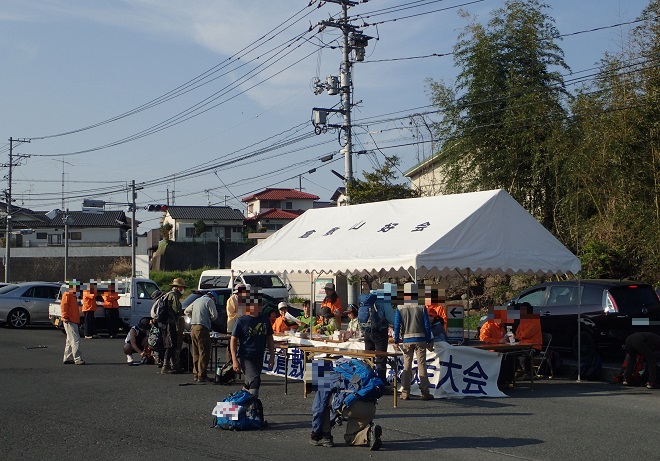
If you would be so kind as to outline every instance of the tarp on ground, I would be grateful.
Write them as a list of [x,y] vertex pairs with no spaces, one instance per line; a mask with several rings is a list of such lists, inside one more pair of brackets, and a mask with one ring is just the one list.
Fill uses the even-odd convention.
[[314,272],[410,276],[417,280],[425,277],[446,275],[468,270],[473,274],[550,274],[577,273],[580,269],[580,261],[503,189],[469,193],[395,200],[348,206],[309,210],[258,245],[232,261],[231,269],[250,272]]

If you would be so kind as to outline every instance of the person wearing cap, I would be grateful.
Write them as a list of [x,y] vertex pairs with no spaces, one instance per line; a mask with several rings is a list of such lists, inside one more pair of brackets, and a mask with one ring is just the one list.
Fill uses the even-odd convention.
[[347,327],[347,331],[352,338],[357,338],[361,336],[361,331],[360,324],[358,318],[358,307],[354,304],[349,304],[347,311],[348,319],[349,317],[349,322]]
[[285,302],[280,302],[278,305],[279,317],[275,321],[273,325],[273,329],[274,333],[285,333],[290,330],[297,329],[298,323],[294,321],[286,319],[286,317],[288,310],[288,304]]
[[216,319],[218,315],[215,305],[215,300],[218,296],[214,291],[210,291],[197,299],[184,310],[184,314],[190,317],[191,326],[190,331],[193,366],[193,381],[205,382],[209,381],[207,374],[207,366],[209,361],[211,350],[211,342],[210,333],[212,329],[212,321]]
[[329,307],[321,307],[320,312],[319,318],[319,322],[313,329],[313,333],[316,333],[328,336],[331,336],[335,331],[339,330],[336,318],[332,312]]
[[125,340],[123,347],[123,350],[126,355],[127,361],[130,365],[134,363],[133,354],[138,353],[142,358],[142,364],[146,363],[148,356],[147,342],[148,332],[150,328],[150,319],[146,318],[142,318],[138,323],[130,328]]
[[183,317],[183,312],[180,299],[185,289],[185,281],[181,278],[175,278],[171,284],[171,290],[165,294],[164,302],[167,310],[167,317],[165,322],[160,321],[159,326],[163,340],[164,355],[163,358],[163,365],[160,371],[161,374],[176,373],[180,373],[180,344],[178,338],[181,335],[181,345],[183,337],[183,325],[179,336],[178,331],[180,318],[184,324]]
[[342,303],[335,290],[335,286],[333,283],[327,282],[324,288],[325,292],[325,297],[321,305],[321,308],[328,307],[335,317],[338,328],[341,328]]

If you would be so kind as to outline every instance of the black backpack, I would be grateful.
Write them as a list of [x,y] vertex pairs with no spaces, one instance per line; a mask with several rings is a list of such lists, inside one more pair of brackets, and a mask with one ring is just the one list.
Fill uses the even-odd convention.
[[164,323],[168,323],[168,307],[166,301],[166,295],[164,294],[154,300],[150,313],[152,318],[157,322]]
[[222,366],[223,367],[218,367],[216,371],[215,382],[217,384],[229,385],[234,383],[236,378],[236,373],[233,368],[233,364],[231,359]]

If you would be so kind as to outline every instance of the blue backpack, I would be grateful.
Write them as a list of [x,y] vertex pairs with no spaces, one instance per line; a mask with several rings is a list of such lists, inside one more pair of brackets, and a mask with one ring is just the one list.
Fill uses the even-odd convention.
[[382,300],[379,300],[376,293],[373,292],[369,293],[360,294],[358,308],[358,319],[360,326],[363,331],[380,331],[388,328],[387,320],[382,313],[383,305],[379,306],[378,304],[382,304]]
[[266,427],[268,423],[264,420],[263,413],[263,407],[261,401],[246,390],[243,389],[231,394],[218,403],[213,411],[214,419],[213,426],[221,429],[238,431],[247,430],[260,430]]
[[340,376],[340,390],[334,394],[332,405],[333,413],[340,414],[345,407],[349,407],[354,401],[358,399],[366,401],[376,402],[384,393],[385,389],[385,385],[378,375],[366,362],[353,358],[341,358],[336,361],[333,368]]

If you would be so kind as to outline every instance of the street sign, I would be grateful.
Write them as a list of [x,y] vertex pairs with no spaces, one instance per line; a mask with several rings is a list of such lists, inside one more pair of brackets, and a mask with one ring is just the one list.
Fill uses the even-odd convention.
[[445,304],[445,311],[447,315],[447,331],[448,341],[451,343],[462,342],[464,337],[464,326],[463,322],[464,314],[464,308],[462,304]]

